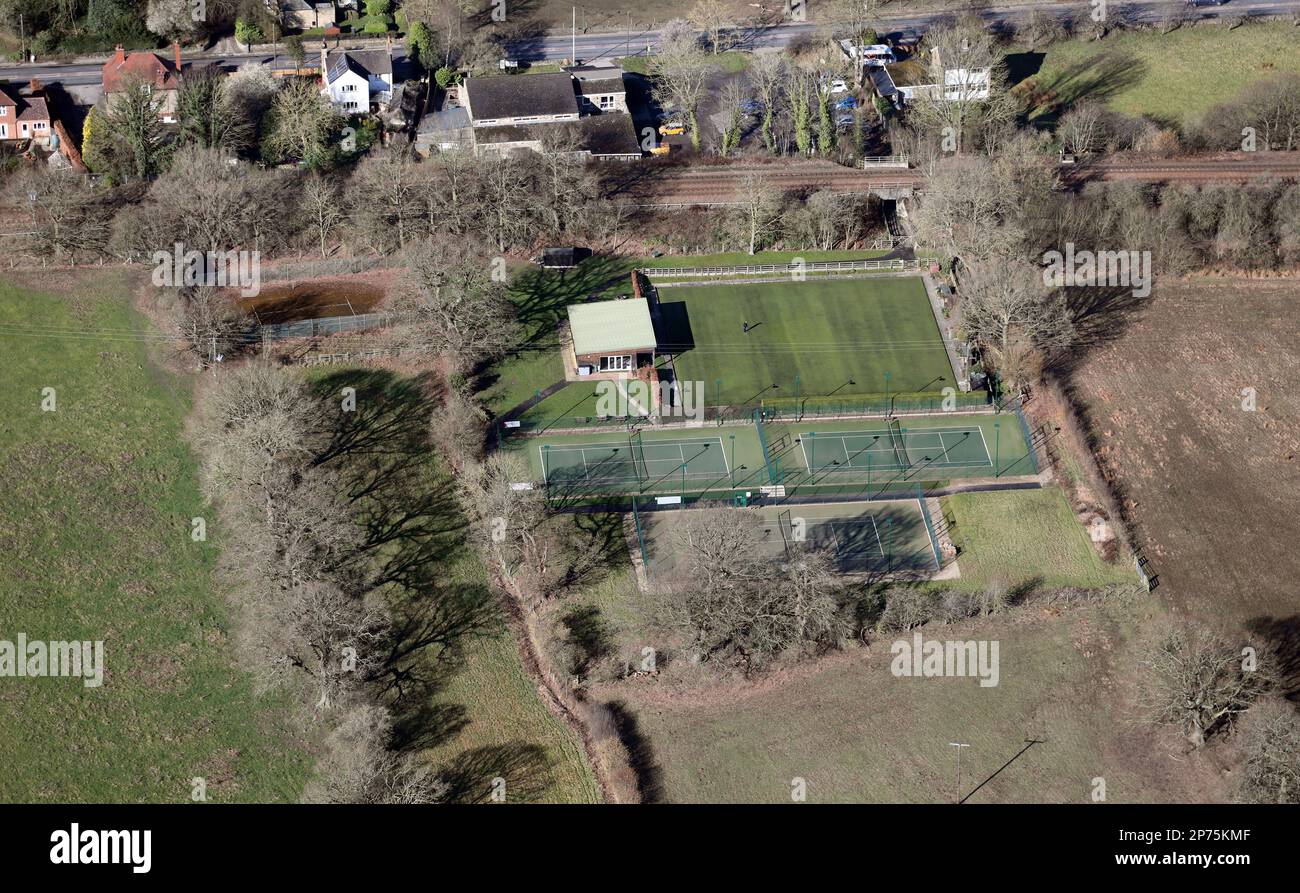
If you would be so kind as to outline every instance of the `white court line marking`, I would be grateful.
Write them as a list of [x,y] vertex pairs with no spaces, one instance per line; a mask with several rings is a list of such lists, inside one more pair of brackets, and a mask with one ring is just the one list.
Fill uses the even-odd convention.
[[871,521],[875,538],[876,536],[878,555],[883,558],[885,553],[884,551],[883,542],[880,536],[879,530],[874,519],[874,514],[868,514],[868,517]]
[[979,431],[986,458],[985,465],[993,468],[996,461],[988,449],[987,442],[984,436],[982,427],[978,427],[975,429]]

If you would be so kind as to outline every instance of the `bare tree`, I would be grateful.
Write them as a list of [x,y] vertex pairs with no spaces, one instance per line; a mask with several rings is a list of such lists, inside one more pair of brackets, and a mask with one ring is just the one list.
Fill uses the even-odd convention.
[[703,31],[714,55],[724,49],[722,35],[728,19],[728,6],[721,0],[696,0],[687,15],[689,21]]
[[526,466],[517,455],[497,452],[470,467],[463,477],[466,503],[474,518],[475,540],[510,590],[524,599],[525,606],[532,610],[551,594],[559,564],[557,544],[548,524],[552,514],[543,489],[516,489],[511,485],[529,479],[531,475]]
[[107,251],[112,209],[103,205],[95,188],[88,179],[75,171],[51,169],[47,167],[24,167],[5,183],[10,203],[14,208],[27,209],[32,235],[26,242],[36,256],[70,260],[75,263],[79,258],[101,256]]
[[343,122],[327,96],[321,94],[315,82],[305,78],[293,78],[274,95],[265,120],[262,147],[263,156],[274,162],[303,161],[310,166],[323,162],[331,152],[331,141],[341,130]]
[[750,255],[756,254],[759,249],[764,247],[769,236],[779,225],[782,211],[780,195],[759,172],[750,172],[743,176],[738,189],[741,205],[737,212],[748,245],[747,250]]
[[991,159],[979,156],[962,156],[948,159],[937,165],[926,195],[911,216],[917,242],[944,252],[951,257],[969,261],[1017,253],[1025,237],[1015,191],[1005,182]]
[[387,710],[377,705],[363,704],[349,710],[325,741],[325,753],[318,767],[317,776],[304,791],[304,801],[311,803],[413,804],[427,804],[447,802],[451,790],[431,765],[410,754],[402,754],[392,750],[392,720]]
[[411,250],[406,284],[393,308],[409,316],[408,330],[412,336],[449,356],[457,370],[468,372],[479,362],[500,355],[517,344],[518,328],[505,283],[493,277],[499,264],[482,246],[446,236],[426,240]]
[[395,248],[400,250],[424,235],[424,228],[418,225],[421,215],[421,199],[423,180],[408,147],[395,144],[368,153],[358,166],[350,185],[351,202],[350,215],[359,238],[368,241],[373,249],[385,254]]
[[698,36],[689,23],[679,19],[668,22],[662,27],[658,54],[654,57],[655,93],[661,105],[678,108],[685,117],[693,146],[698,149],[700,144],[698,109],[703,98],[708,77],[712,68],[707,55],[699,46]]
[[1045,286],[1041,270],[1018,257],[1003,257],[977,261],[967,264],[968,275],[963,279],[960,309],[967,334],[985,345],[992,353],[1005,377],[1022,384],[1033,371],[1025,352],[1032,347],[1050,358],[1073,343],[1075,332],[1072,318],[1063,296]]
[[315,173],[303,180],[302,189],[302,208],[306,229],[318,245],[321,257],[328,257],[331,243],[341,225],[346,218],[342,208],[342,200],[338,189],[330,179]]
[[1253,659],[1250,651],[1206,630],[1177,630],[1168,633],[1157,643],[1150,657],[1141,662],[1150,673],[1143,704],[1153,722],[1178,725],[1194,748],[1199,748],[1214,734],[1231,729],[1239,717],[1261,696],[1273,688],[1275,675],[1268,654],[1257,651]]
[[743,107],[746,100],[746,91],[741,81],[734,78],[725,84],[720,97],[720,110],[728,116],[722,128],[719,152],[721,156],[726,157],[739,147],[744,127],[745,118]]
[[838,614],[838,589],[827,555],[799,549],[786,561],[770,538],[780,536],[754,512],[730,510],[697,510],[674,532],[678,565],[663,597],[668,622],[688,637],[699,658],[734,658],[755,669],[785,653],[838,642],[843,630]]
[[1061,142],[1063,151],[1078,155],[1086,155],[1104,149],[1108,136],[1106,110],[1100,103],[1085,101],[1074,105],[1062,116],[1057,132]]
[[779,53],[756,53],[749,69],[749,77],[758,101],[761,106],[759,130],[765,146],[769,152],[775,153],[777,149],[774,130],[774,123],[783,95],[783,87],[787,79],[785,58]]
[[1066,36],[1066,29],[1054,13],[1034,7],[1030,12],[1024,25],[1016,32],[1030,50],[1038,50],[1048,46]]
[[1281,698],[1269,698],[1256,703],[1243,716],[1242,729],[1244,764],[1237,796],[1238,801],[1249,803],[1300,804],[1300,718],[1294,705]]

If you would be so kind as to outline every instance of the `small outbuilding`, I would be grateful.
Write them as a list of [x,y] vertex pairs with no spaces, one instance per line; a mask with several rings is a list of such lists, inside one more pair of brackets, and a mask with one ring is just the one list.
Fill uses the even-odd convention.
[[576,367],[579,375],[616,372],[634,373],[639,368],[652,365],[657,344],[648,304],[644,298],[629,298],[570,305],[567,309]]

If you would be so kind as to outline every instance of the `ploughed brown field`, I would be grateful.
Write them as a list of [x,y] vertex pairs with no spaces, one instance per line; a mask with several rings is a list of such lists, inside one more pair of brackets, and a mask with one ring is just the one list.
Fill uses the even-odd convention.
[[[1300,330],[1295,319],[1300,280],[1199,279],[1158,288],[1147,305],[1116,340],[1091,352],[1074,378],[1078,394],[1088,408],[1099,455],[1109,475],[1117,481],[1138,538],[1160,579],[1157,593],[1174,612],[1238,623],[1288,644],[1300,639],[1300,374]],[[1244,406],[1254,388],[1255,410]]]

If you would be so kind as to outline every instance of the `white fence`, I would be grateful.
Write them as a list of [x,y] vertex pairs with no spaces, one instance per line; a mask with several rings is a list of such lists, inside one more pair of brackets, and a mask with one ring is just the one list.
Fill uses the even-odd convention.
[[896,168],[907,169],[909,166],[909,156],[902,154],[903,155],[879,156],[869,156],[862,159],[862,167],[865,169],[876,168]]
[[881,260],[838,261],[776,264],[759,264],[728,266],[673,268],[646,268],[640,271],[649,277],[708,277],[766,273],[797,273],[873,270],[891,270],[898,271],[919,269],[919,261],[899,259]]

